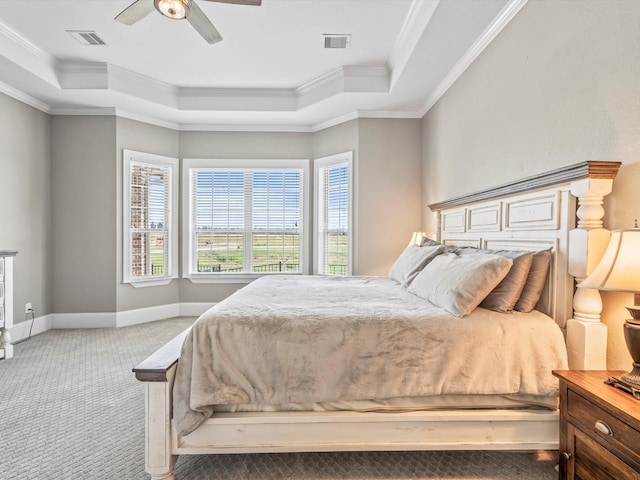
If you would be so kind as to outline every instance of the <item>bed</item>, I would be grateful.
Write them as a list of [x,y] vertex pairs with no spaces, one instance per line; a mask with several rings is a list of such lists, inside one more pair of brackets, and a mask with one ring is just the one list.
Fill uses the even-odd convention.
[[[193,326],[133,369],[146,388],[146,471],[155,479],[170,479],[177,454],[363,450],[554,449],[558,446],[557,386],[550,371],[568,368],[563,331],[572,314],[574,279],[569,273],[569,242],[576,220],[576,199],[571,193],[577,181],[615,177],[606,162],[586,162],[466,197],[431,205],[437,228],[437,238],[418,250],[429,258],[403,286],[405,269],[393,278],[360,277],[346,278],[291,276],[262,277],[204,313]],[[454,271],[460,261],[491,263],[489,286],[483,286],[491,293],[516,263],[495,252],[528,252],[528,258],[550,252],[543,287],[531,312],[499,313],[436,290],[427,273]],[[482,281],[469,290],[478,291]],[[463,255],[465,248],[476,254]],[[298,301],[305,291],[306,302]],[[263,349],[277,343],[279,348]],[[425,330],[427,324],[439,327]]]

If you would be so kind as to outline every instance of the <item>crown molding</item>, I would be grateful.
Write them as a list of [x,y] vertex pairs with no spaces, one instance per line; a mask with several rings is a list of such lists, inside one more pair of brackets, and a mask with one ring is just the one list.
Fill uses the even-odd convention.
[[217,132],[255,132],[278,133],[312,133],[315,131],[312,127],[297,125],[262,125],[256,124],[252,125],[220,124],[180,124],[178,129],[181,131]]
[[60,85],[61,89],[86,89],[90,90],[97,89],[109,89],[109,79],[108,64],[103,62],[60,62],[57,67]]
[[64,107],[57,107],[52,109],[51,113],[52,115],[69,116],[77,115],[80,116],[114,116],[117,112],[115,108],[109,107],[72,107],[68,108]]
[[419,0],[413,0],[412,4],[399,33],[388,60],[387,65],[390,75],[389,88],[392,89],[401,75],[440,2],[440,0],[431,1]]
[[401,75],[441,0],[413,0],[388,60],[385,66],[348,65],[339,67],[296,88],[207,88],[179,87],[103,62],[62,62],[0,21],[0,53],[9,68],[28,72],[37,80],[57,89],[69,91],[69,98],[74,98],[75,91],[97,92],[100,105],[117,105],[111,108],[68,106],[64,107],[35,98],[15,87],[0,82],[0,92],[48,114],[61,115],[114,115],[175,130],[216,131],[315,132],[359,118],[422,118],[527,2],[527,0],[510,0],[490,25],[441,82],[422,107],[415,111],[364,110],[351,112],[318,123],[297,125],[283,124],[184,123],[165,119],[187,119],[188,112],[205,112],[211,110],[226,112],[297,112],[323,101],[345,93],[389,93]]
[[34,56],[39,58],[44,62],[52,65],[56,63],[56,59],[42,48],[21,35],[0,20],[0,35],[3,36],[13,42],[18,47]]
[[0,51],[4,58],[40,79],[59,88],[57,66],[58,68],[58,60],[39,46],[24,37],[11,28],[0,20]]
[[43,112],[48,114],[52,113],[51,107],[47,104],[33,97],[28,95],[21,91],[13,87],[2,82],[0,82],[0,92],[25,104]]
[[427,113],[465,71],[513,18],[527,2],[529,0],[510,0],[510,2],[505,6],[494,20],[484,31],[471,47],[455,65],[452,69],[438,85],[427,99],[421,111],[423,116]]
[[357,112],[359,118],[386,119],[420,119],[423,117],[419,111],[395,111],[361,110]]

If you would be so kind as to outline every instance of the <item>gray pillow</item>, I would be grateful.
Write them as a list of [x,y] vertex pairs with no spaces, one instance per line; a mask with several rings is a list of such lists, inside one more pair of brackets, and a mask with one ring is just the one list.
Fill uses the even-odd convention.
[[533,259],[534,252],[509,250],[501,250],[479,249],[469,247],[465,247],[458,250],[458,253],[462,255],[471,254],[498,254],[513,259],[513,266],[503,280],[481,303],[480,307],[504,313],[514,310],[516,304],[520,297],[526,283]]
[[492,290],[486,298],[481,302],[480,307],[504,313],[514,310],[516,304],[520,297],[526,283],[533,259],[534,252],[524,252],[500,250],[492,252],[513,259],[513,264],[508,273],[498,286]]
[[409,287],[408,291],[446,310],[455,316],[462,317],[472,312],[482,301],[504,278],[513,264],[513,260],[504,256],[492,254],[460,256],[452,253],[444,253],[434,258],[415,278]]
[[531,267],[529,271],[525,285],[515,306],[515,310],[522,312],[529,312],[533,310],[537,304],[543,291],[551,261],[551,249],[534,253]]
[[393,264],[389,272],[388,277],[397,281],[403,286],[407,287],[421,270],[435,257],[444,251],[444,246],[440,245],[421,247],[414,245],[410,245],[405,249]]

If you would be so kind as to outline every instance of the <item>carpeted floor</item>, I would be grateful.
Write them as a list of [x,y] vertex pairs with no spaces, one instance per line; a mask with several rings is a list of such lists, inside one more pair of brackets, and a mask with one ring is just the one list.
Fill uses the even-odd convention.
[[[178,318],[118,329],[60,330],[46,332],[14,347],[15,358],[0,361],[0,480],[142,480],[150,478],[144,471],[143,387],[131,373],[132,367],[189,325],[194,318]],[[392,480],[413,479],[556,480],[557,452],[348,452],[333,453],[181,456],[175,470],[176,480],[273,480],[277,479],[298,480]]]

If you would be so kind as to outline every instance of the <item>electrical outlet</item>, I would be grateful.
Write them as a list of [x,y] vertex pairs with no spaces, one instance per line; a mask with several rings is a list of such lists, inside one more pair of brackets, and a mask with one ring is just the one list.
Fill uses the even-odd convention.
[[32,304],[29,302],[25,304],[25,313],[30,313],[28,312],[32,311]]

